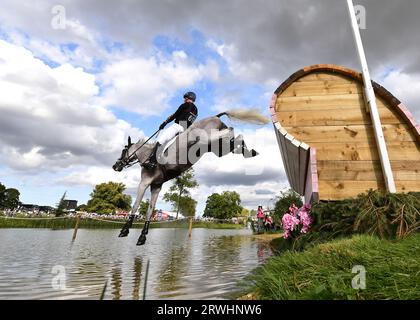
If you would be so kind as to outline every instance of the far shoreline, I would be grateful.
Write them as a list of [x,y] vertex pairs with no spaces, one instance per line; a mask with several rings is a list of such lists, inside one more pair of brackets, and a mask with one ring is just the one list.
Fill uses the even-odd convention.
[[[0,216],[0,229],[19,228],[33,228],[56,229],[74,229],[76,222],[76,218],[74,217],[31,218],[19,218]],[[79,229],[117,229],[122,228],[126,221],[111,220],[104,218],[83,218],[80,220]],[[222,229],[242,229],[246,227],[242,224],[229,223],[223,222],[201,221],[193,221],[192,227],[195,228]],[[180,220],[176,221],[151,221],[150,228],[189,228],[189,221],[185,220]],[[134,222],[132,228],[143,228],[144,222]]]

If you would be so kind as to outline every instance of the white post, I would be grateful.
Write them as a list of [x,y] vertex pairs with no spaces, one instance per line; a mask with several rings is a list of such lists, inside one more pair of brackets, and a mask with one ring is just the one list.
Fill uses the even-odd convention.
[[395,193],[396,189],[392,171],[388,154],[382,128],[379,114],[377,108],[375,94],[373,89],[366,58],[362,42],[354,8],[352,0],[347,0],[348,8],[355,41],[360,61],[365,89],[365,94],[372,120],[374,128],[375,139],[378,147],[382,169],[384,176],[387,190],[391,193]]

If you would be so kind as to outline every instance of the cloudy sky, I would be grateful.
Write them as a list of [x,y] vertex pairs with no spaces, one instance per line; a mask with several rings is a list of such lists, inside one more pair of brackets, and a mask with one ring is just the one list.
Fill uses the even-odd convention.
[[[250,1],[246,0],[200,1],[165,0],[109,1],[30,1],[2,0],[0,14],[0,183],[21,190],[21,202],[54,206],[66,190],[68,198],[86,203],[93,188],[98,183],[110,181],[124,182],[133,196],[140,177],[139,166],[116,174],[111,168],[129,134],[134,140],[153,133],[161,122],[178,107],[186,90],[197,92],[200,119],[232,107],[256,107],[268,116],[268,107],[272,92],[292,73],[305,66],[320,63],[333,63],[360,70],[358,63],[344,0],[295,1],[277,0]],[[420,34],[420,1],[365,0],[354,2],[367,8],[366,27],[362,35],[372,76],[406,104],[420,121]],[[192,194],[199,201],[198,214],[203,211],[206,199],[211,193],[234,189],[240,193],[245,206],[252,208],[259,204],[268,205],[273,197],[288,186],[271,124],[261,127],[242,126],[231,123],[261,155],[252,159],[243,159],[236,154],[220,158],[206,154],[194,168],[200,186]],[[158,208],[169,209],[168,205],[159,200]]]

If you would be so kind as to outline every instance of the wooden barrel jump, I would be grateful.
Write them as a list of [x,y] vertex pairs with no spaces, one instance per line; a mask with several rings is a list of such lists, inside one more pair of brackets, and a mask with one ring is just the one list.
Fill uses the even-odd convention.
[[[366,103],[361,73],[335,65],[314,65],[297,71],[278,87],[273,95],[270,107],[274,128],[287,177],[292,188],[304,197],[306,203],[321,200],[338,200],[354,197],[368,189],[385,190],[385,183],[373,129],[372,121]],[[393,95],[377,83],[373,83],[379,113],[396,186],[398,192],[420,191],[420,127],[408,109]]]

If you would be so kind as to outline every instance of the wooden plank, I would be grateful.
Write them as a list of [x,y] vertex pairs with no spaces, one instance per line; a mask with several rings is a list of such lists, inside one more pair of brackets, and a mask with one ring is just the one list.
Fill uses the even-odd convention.
[[[362,142],[375,143],[372,125],[356,125],[354,126],[324,126],[326,127],[318,126],[289,126],[284,128],[299,140],[304,142],[310,145],[316,142],[336,142],[349,143]],[[388,125],[382,125],[386,142],[395,141],[416,141],[416,140],[413,134],[405,124],[392,124]]]
[[391,167],[394,173],[394,179],[397,181],[418,181],[420,184],[420,161],[392,161],[391,159]]
[[299,184],[301,188],[301,190],[300,194],[303,195],[305,194],[306,180],[307,171],[309,159],[309,145],[306,145],[308,144],[302,142],[299,147]]
[[[334,105],[326,102],[321,104],[314,105],[313,101],[314,97],[310,97],[307,99],[311,98],[313,102],[307,103],[301,103],[297,104],[291,103],[278,103],[275,107],[274,111],[309,111],[313,110],[324,111],[328,110],[329,111],[333,110],[334,111],[347,112],[347,110],[355,109],[360,110],[368,114],[368,112],[364,104],[352,103],[345,103],[338,105]],[[399,121],[404,122],[398,114],[397,112],[385,106],[378,106],[378,112],[386,114],[390,113],[396,118],[401,120]],[[308,98],[306,97],[299,97],[302,98]]]
[[336,83],[333,81],[327,82],[329,81],[317,82],[313,81],[313,83],[309,82],[295,82],[281,94],[281,97],[310,97],[323,96],[334,95],[357,94],[362,94],[361,89],[357,85],[349,83]]
[[297,192],[302,195],[303,193],[304,195],[304,181],[302,181],[300,177],[301,173],[300,166],[301,161],[300,159],[301,155],[300,148],[301,142],[295,139],[294,138],[291,142],[293,146],[297,149],[297,162],[296,159],[293,163],[295,170],[296,177],[295,177],[297,184]]
[[307,104],[320,105],[324,104],[333,106],[349,104],[350,105],[354,105],[363,104],[364,100],[363,93],[353,93],[351,94],[347,93],[341,94],[337,94],[321,95],[323,94],[316,95],[312,95],[308,94],[299,96],[284,96],[284,93],[277,97],[276,104],[281,105],[286,104],[303,105]]
[[[289,97],[284,97],[280,96],[276,102],[275,109],[278,113],[278,111],[298,111],[333,110],[339,109],[340,110],[357,109],[362,110],[364,105],[363,104],[363,98],[358,95],[347,95],[335,96],[331,95],[327,96],[311,96]],[[359,98],[354,97],[358,96]]]
[[334,95],[357,94],[363,94],[363,90],[360,85],[357,85],[353,83],[336,83],[333,81],[324,81],[322,82],[295,82],[281,94],[281,97],[306,97],[325,96]]
[[[347,112],[348,109],[355,109],[363,111],[367,113],[363,95],[355,94],[350,94],[346,95],[329,95],[309,96],[305,95],[293,97],[285,97],[282,95],[277,98],[274,109],[277,111],[306,111],[317,110],[321,111],[328,110],[338,110]],[[391,114],[402,122],[404,122],[396,110],[383,103],[379,103],[378,108],[381,116],[383,115]]]
[[316,81],[329,80],[340,81],[340,80],[344,82],[355,81],[348,77],[339,74],[335,74],[320,72],[315,72],[306,75],[298,79],[297,82]]
[[414,181],[404,181],[398,180],[400,181],[396,181],[396,184],[397,192],[405,192],[403,193],[410,192],[420,192],[420,180]]
[[[344,111],[339,108],[327,110],[309,110],[287,111],[276,111],[276,118],[283,127],[296,126],[332,126],[343,125],[347,126],[354,125],[369,125],[372,123],[370,117],[359,106],[351,109],[347,109]],[[379,109],[382,124],[398,124],[402,121],[396,117],[392,112],[387,109]]]
[[[384,182],[380,182],[375,180],[369,181],[342,181],[344,180],[331,181],[319,180],[319,195],[320,199],[325,200],[340,200],[355,197],[359,194],[364,193],[369,189],[385,191],[385,186]],[[406,192],[413,191],[420,192],[420,181],[396,181],[397,192]]]
[[317,164],[316,149],[312,147],[310,147],[309,152],[309,157],[307,173],[306,177],[305,192],[305,203],[310,203],[314,201],[318,201],[319,197],[318,179]]
[[274,128],[277,141],[277,142],[279,146],[281,157],[283,162],[283,166],[286,173],[287,179],[288,177],[289,184],[291,184],[290,170],[288,166],[287,156],[287,152],[285,146],[284,138],[284,134],[282,134],[280,125],[277,121],[275,124],[274,122]]
[[[318,168],[318,175],[320,180],[332,181],[341,180],[367,181],[374,180],[383,181],[383,176],[380,161],[340,161],[318,160],[317,164]],[[420,161],[391,161],[391,165],[395,180],[406,181],[420,181]]]
[[298,146],[296,146],[293,142],[293,140],[295,140],[293,136],[289,134],[288,133],[285,137],[285,144],[287,152],[288,162],[290,171],[291,179],[291,186],[295,191],[299,193],[300,188],[299,187],[299,151]]
[[333,181],[342,180],[346,181],[350,180],[357,181],[369,181],[376,180],[383,181],[383,176],[380,163],[379,161],[342,161],[320,160],[318,158],[317,166],[318,164],[318,175],[320,181]]
[[310,162],[308,162],[307,175],[307,177],[305,183],[305,192],[304,196],[305,204],[307,204],[311,203],[312,193],[313,195],[312,188],[312,181],[311,176],[312,178],[310,167],[311,167]]
[[[315,142],[310,145],[317,147],[317,160],[360,160],[364,161],[368,160],[372,161],[380,160],[376,146],[374,144],[366,142],[345,143],[341,142],[321,142],[323,143]],[[420,161],[420,149],[415,142],[387,141],[387,148],[390,160],[405,160]]]

